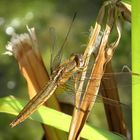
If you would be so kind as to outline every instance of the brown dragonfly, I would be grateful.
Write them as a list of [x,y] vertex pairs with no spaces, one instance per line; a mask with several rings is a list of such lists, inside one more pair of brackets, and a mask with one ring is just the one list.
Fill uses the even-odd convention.
[[[61,65],[60,65],[62,50],[65,44],[62,45],[62,46],[55,57],[51,60],[51,67],[52,73],[50,77],[50,81],[43,86],[41,91],[34,97],[29,102],[23,109],[19,114],[17,117],[10,125],[13,127],[15,126],[26,119],[27,118],[35,111],[39,108],[38,107],[48,100],[48,99],[55,91],[58,87],[63,88],[63,86],[66,90],[67,93],[68,89],[72,94],[69,94],[69,95],[74,97],[74,93],[76,93],[76,92],[72,86],[68,84],[64,85],[64,83],[68,81],[69,79],[83,68],[84,59],[82,55],[73,55],[65,62]],[[97,99],[97,101],[101,101],[102,99],[108,104],[112,105],[116,105],[118,104],[118,102],[105,98],[99,95]],[[133,74],[130,72],[127,73],[127,74],[123,72],[118,72],[120,73],[115,73],[116,77],[122,77],[122,75],[128,75],[125,77],[131,77]],[[131,85],[131,81],[127,84],[122,84],[122,87],[127,87]],[[84,81],[88,80],[92,80],[88,75],[83,79]],[[106,74],[106,80],[110,80],[108,76],[113,75],[110,73]],[[97,38],[97,42],[96,47],[99,43],[100,45],[101,36],[98,40]],[[70,31],[70,28],[65,39],[66,41],[68,36],[68,35]],[[100,88],[100,92],[101,91],[105,89]],[[110,87],[110,89],[113,89],[115,87]],[[80,92],[82,93],[81,94],[85,91],[84,90]],[[123,106],[123,103],[119,102],[119,104],[122,104]],[[89,101],[84,101],[87,102]],[[96,86],[95,84],[94,86]],[[70,27],[71,29],[71,26]],[[54,63],[56,64],[53,64]],[[74,81],[73,82],[74,84]],[[73,100],[74,102],[74,99]]]
[[[56,58],[60,58],[62,57],[58,55],[62,55],[61,54],[59,50],[58,53],[55,58],[51,61],[51,66],[53,65],[52,63],[56,63],[54,69],[52,66],[52,73],[50,77],[50,81],[43,86],[41,91],[34,97],[28,103],[19,114],[16,118],[10,125],[13,127],[20,123],[30,116],[33,112],[37,110],[39,106],[40,106],[45,102],[47,101],[49,97],[53,94],[58,87],[63,88],[65,88],[67,93],[72,93],[66,96],[68,97],[69,95],[72,97],[74,97],[74,93],[76,93],[76,92],[72,86],[73,85],[69,84],[64,85],[70,78],[70,82],[72,78],[71,77],[76,74],[76,73],[81,71],[82,68],[83,70],[84,60],[84,59],[82,55],[73,55],[65,62],[61,65],[60,64],[60,60],[56,62],[55,60],[59,60]],[[136,74],[132,74],[131,72],[119,72],[113,74],[116,78],[120,79],[119,77],[125,76],[126,77],[122,79],[126,79],[133,77],[131,76],[133,75],[137,77],[140,77]],[[97,101],[99,101],[100,102],[103,98],[105,102],[110,105],[117,105],[118,103],[118,102],[111,100],[107,98],[101,97],[103,96],[98,95]],[[129,82],[126,80],[125,80],[123,84],[120,84],[121,87],[130,87],[131,85],[131,80],[129,80]],[[110,73],[106,73],[106,79],[104,79],[109,81],[109,76],[113,75]],[[88,73],[87,76],[82,80],[86,81],[91,80],[93,79],[89,78]],[[116,87],[111,87],[108,90],[115,88]],[[101,91],[105,89],[100,88],[100,92]],[[84,90],[80,92],[82,93],[81,94],[85,91]],[[124,104],[120,102],[119,104],[123,104],[122,105]],[[61,48],[61,53],[62,51],[62,46]],[[74,83],[74,79],[72,82],[73,83]],[[89,101],[84,101],[87,102]],[[95,84],[94,86],[96,86]],[[59,65],[61,66],[58,66]],[[74,102],[74,99],[73,100]]]
[[[51,76],[50,77],[50,81],[43,86],[42,90],[31,99],[28,103],[22,110],[16,118],[10,125],[13,127],[20,123],[29,117],[32,113],[38,109],[38,107],[48,100],[58,87],[61,89],[62,87],[63,89],[64,87],[66,95],[62,93],[63,97],[61,96],[57,98],[62,102],[64,102],[69,103],[74,105],[74,101],[75,95],[76,92],[74,88],[74,84],[69,84],[75,82],[75,79],[71,77],[81,70],[84,63],[84,61],[82,55],[72,55],[69,60],[68,60],[61,65],[53,71]],[[137,78],[138,79],[140,78],[138,74],[133,73],[129,72],[117,72],[115,73],[106,73],[105,76],[105,80],[108,81],[110,80],[110,76],[113,75],[114,75],[118,83],[120,88],[123,90],[124,88],[131,89],[132,79],[131,81],[132,76]],[[100,95],[98,95],[97,100],[97,102],[102,102],[103,99],[105,103],[112,106],[117,106],[119,102],[119,104],[128,109],[128,105],[124,104],[124,103],[109,99],[110,98],[103,97]],[[87,73],[87,76],[82,80],[87,81],[92,80],[92,78],[89,78]],[[111,87],[107,89],[105,90],[111,90],[116,87]],[[103,88],[100,88],[100,92],[102,92]],[[85,92],[83,91],[85,90],[81,91],[81,94]],[[139,84],[136,82],[132,84]],[[129,108],[131,111],[131,107],[129,107]],[[69,81],[68,82],[68,83],[65,82]],[[67,100],[68,98],[69,100],[69,101]],[[95,86],[97,85],[92,85]],[[87,102],[89,101],[84,101]],[[121,78],[121,82],[120,80]]]
[[37,108],[43,104],[43,103],[47,101],[59,86],[64,84],[72,75],[74,73],[81,69],[83,64],[82,56],[80,55],[74,55],[70,57],[70,59],[60,66],[55,70],[53,72],[50,78],[49,82],[47,82],[39,93],[32,98],[29,102],[23,109],[16,118],[10,125],[13,127],[17,125],[19,123],[23,121],[30,116],[33,112],[37,110]]

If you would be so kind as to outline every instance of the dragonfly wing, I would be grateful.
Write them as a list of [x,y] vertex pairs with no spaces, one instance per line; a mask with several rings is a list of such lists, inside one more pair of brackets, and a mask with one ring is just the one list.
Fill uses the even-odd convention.
[[[60,50],[59,48],[54,58],[53,59],[51,54],[51,71],[55,70],[60,64],[62,59],[63,51],[63,49],[65,46],[69,35],[73,24],[76,17],[77,12],[76,14],[75,12],[71,23],[68,29],[68,31],[64,40],[60,48]],[[57,50],[53,49],[52,55],[54,51],[56,51]]]
[[51,56],[50,61],[50,66],[51,74],[55,68],[60,64],[60,61],[59,63],[57,59],[55,62],[55,59],[56,55],[55,57],[56,52],[55,54],[56,50],[58,50],[56,43],[56,33],[54,28],[52,27],[49,28],[49,32],[51,39],[52,45],[50,51]]
[[[99,95],[97,95],[97,103],[103,103],[103,101],[107,104],[113,106],[119,106],[121,105],[123,107],[128,108],[128,105],[130,109],[131,107],[131,89],[131,77],[134,76],[138,79],[140,78],[140,77],[139,77],[135,75],[130,75],[130,73],[126,73],[118,72],[119,73],[109,74],[111,73],[106,74],[106,77],[104,77],[107,82],[110,82],[110,76],[114,74],[117,81],[118,82],[119,82],[117,87],[121,93],[120,92],[121,101],[117,101],[112,99],[110,99],[107,97],[103,97],[100,93],[105,90],[110,91],[110,92],[116,88],[115,86],[109,87],[103,88],[105,87],[101,86],[99,91]],[[57,93],[57,97],[59,101],[67,104],[71,104],[75,106],[74,103],[76,90],[74,86],[75,80],[76,79],[71,79],[65,84],[60,86],[58,91]],[[84,89],[83,89],[80,94],[83,95],[84,91]],[[92,80],[87,77],[85,80]],[[120,80],[120,78],[122,78],[121,81]],[[96,86],[98,85],[94,85],[92,86]],[[61,94],[58,93],[62,92],[61,93]],[[90,95],[91,94],[87,95],[90,96]],[[89,101],[84,101],[87,102]]]

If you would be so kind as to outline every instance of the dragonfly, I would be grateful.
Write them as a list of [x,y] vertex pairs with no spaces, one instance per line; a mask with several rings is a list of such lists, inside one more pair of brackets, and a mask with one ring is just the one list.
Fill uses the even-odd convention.
[[[22,122],[27,118],[35,111],[39,108],[38,107],[48,100],[58,87],[62,88],[66,88],[66,93],[68,89],[71,93],[74,93],[70,95],[72,96],[76,96],[74,94],[75,90],[73,90],[71,84],[67,84],[64,86],[63,86],[65,82],[69,80],[71,81],[72,79],[71,77],[78,72],[80,72],[83,68],[84,63],[84,59],[82,55],[72,55],[68,60],[58,67],[56,67],[53,71],[51,76],[50,77],[50,81],[43,86],[41,91],[29,101],[29,102],[23,109],[16,118],[10,125],[13,127]],[[119,72],[114,74],[119,80],[122,76],[126,75],[126,77],[130,77],[130,79],[132,75],[138,76],[137,74],[133,74],[130,72]],[[107,98],[101,97],[103,96],[98,96],[97,102],[98,101],[100,102],[103,98],[105,102],[110,105],[115,105],[115,107],[118,103],[118,102],[111,100]],[[114,75],[111,73],[105,73],[106,77],[105,80],[110,80],[109,76]],[[123,87],[130,87],[131,81],[128,81],[130,82],[120,85]],[[93,79],[89,78],[88,73],[87,75],[83,80],[91,80]],[[108,90],[115,88],[116,87],[111,87]],[[105,90],[101,88],[100,91]],[[85,91],[81,91],[81,95],[83,92]],[[119,104],[123,104],[121,103],[119,102]],[[75,80],[74,77],[73,80]],[[123,79],[125,79],[124,77]],[[96,86],[95,84],[94,86]],[[74,81],[73,82],[74,84]]]
[[63,64],[54,71],[53,72],[48,83],[46,84],[45,85],[39,93],[32,98],[29,102],[23,109],[16,118],[10,125],[13,127],[20,123],[30,116],[37,108],[47,101],[55,91],[56,90],[58,86],[62,85],[70,78],[72,74],[76,72],[76,71],[81,69],[83,64],[82,57],[83,56],[77,55],[72,55],[69,60]]
[[[38,107],[48,100],[58,87],[63,88],[65,88],[67,93],[68,90],[72,92],[69,93],[74,93],[70,95],[72,97],[76,96],[73,94],[76,92],[76,91],[72,89],[72,86],[68,84],[68,85],[63,86],[66,81],[71,80],[71,78],[75,73],[79,72],[83,69],[84,61],[83,55],[72,55],[68,60],[61,65],[54,68],[54,70],[52,70],[52,73],[50,77],[50,81],[43,86],[41,91],[29,101],[29,102],[22,110],[16,118],[10,125],[13,127],[22,122],[27,118],[35,111],[39,108]],[[99,102],[103,99],[108,104],[112,105],[116,105],[118,104],[118,102],[108,99],[98,95],[98,97],[97,101],[99,101]],[[122,77],[122,75],[126,75],[129,77],[132,75],[130,71],[126,74],[123,72],[118,72],[120,73],[115,73],[116,77]],[[109,77],[107,77],[112,75],[113,74],[109,73],[107,74],[106,75],[106,79],[104,80],[109,80]],[[92,80],[92,79],[88,77],[88,75],[82,80]],[[53,60],[52,64],[56,62],[54,60],[60,56],[56,56]],[[130,85],[124,85],[126,86],[130,86],[131,83],[128,84]],[[114,87],[110,87],[110,89],[116,88]],[[101,87],[100,91],[105,89],[103,89]],[[85,91],[81,91],[81,95],[83,92]],[[57,65],[59,65],[58,63],[57,61]],[[123,103],[119,103],[120,104],[122,104]],[[94,86],[96,86],[95,84]],[[73,100],[74,102],[74,99]]]
[[[60,63],[62,56],[61,56],[63,48],[65,44],[62,45],[62,46],[55,57],[51,60],[51,68],[52,74],[51,74],[49,82],[47,83],[43,86],[41,91],[31,99],[28,103],[22,110],[16,118],[10,125],[13,127],[22,122],[27,118],[35,111],[37,110],[39,106],[40,106],[49,99],[54,92],[55,92],[58,87],[62,88],[65,87],[65,86],[63,86],[73,75],[83,70],[84,60],[83,55],[72,55],[67,61],[60,65]],[[108,104],[113,105],[117,104],[118,102],[105,98],[101,97],[98,96],[98,99],[104,99]],[[65,42],[67,39],[68,35],[70,31],[71,25],[70,27],[66,36]],[[83,79],[84,80],[93,80],[88,77],[88,76]],[[70,86],[67,87],[67,84],[66,87],[68,89],[72,91]],[[124,73],[119,73],[115,75],[121,75]],[[100,44],[99,38],[97,45],[98,44]],[[30,31],[30,33],[30,39],[32,36]],[[53,63],[56,63],[54,67],[53,64]],[[81,91],[81,95],[83,92],[85,91]],[[112,75],[110,74],[105,74],[108,75]],[[73,91],[73,93],[75,92],[77,91]],[[109,81],[109,78],[105,78],[108,79]],[[94,86],[96,86],[95,84]],[[102,88],[101,90],[103,90]]]

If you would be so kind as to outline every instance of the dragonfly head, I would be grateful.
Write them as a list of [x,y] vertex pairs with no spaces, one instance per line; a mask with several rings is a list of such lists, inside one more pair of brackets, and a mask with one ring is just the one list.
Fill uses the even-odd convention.
[[82,54],[72,54],[72,56],[70,56],[74,58],[73,59],[76,63],[78,69],[82,69],[84,65],[84,59]]

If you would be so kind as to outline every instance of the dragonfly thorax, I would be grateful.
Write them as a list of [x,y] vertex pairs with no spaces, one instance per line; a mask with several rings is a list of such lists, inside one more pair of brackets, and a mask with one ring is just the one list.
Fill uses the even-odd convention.
[[57,82],[58,85],[61,85],[65,83],[73,74],[82,69],[83,69],[84,62],[83,57],[82,55],[73,54],[73,56],[72,54],[68,61],[65,62],[61,65],[55,70],[54,69],[53,73],[51,77],[51,80]]

